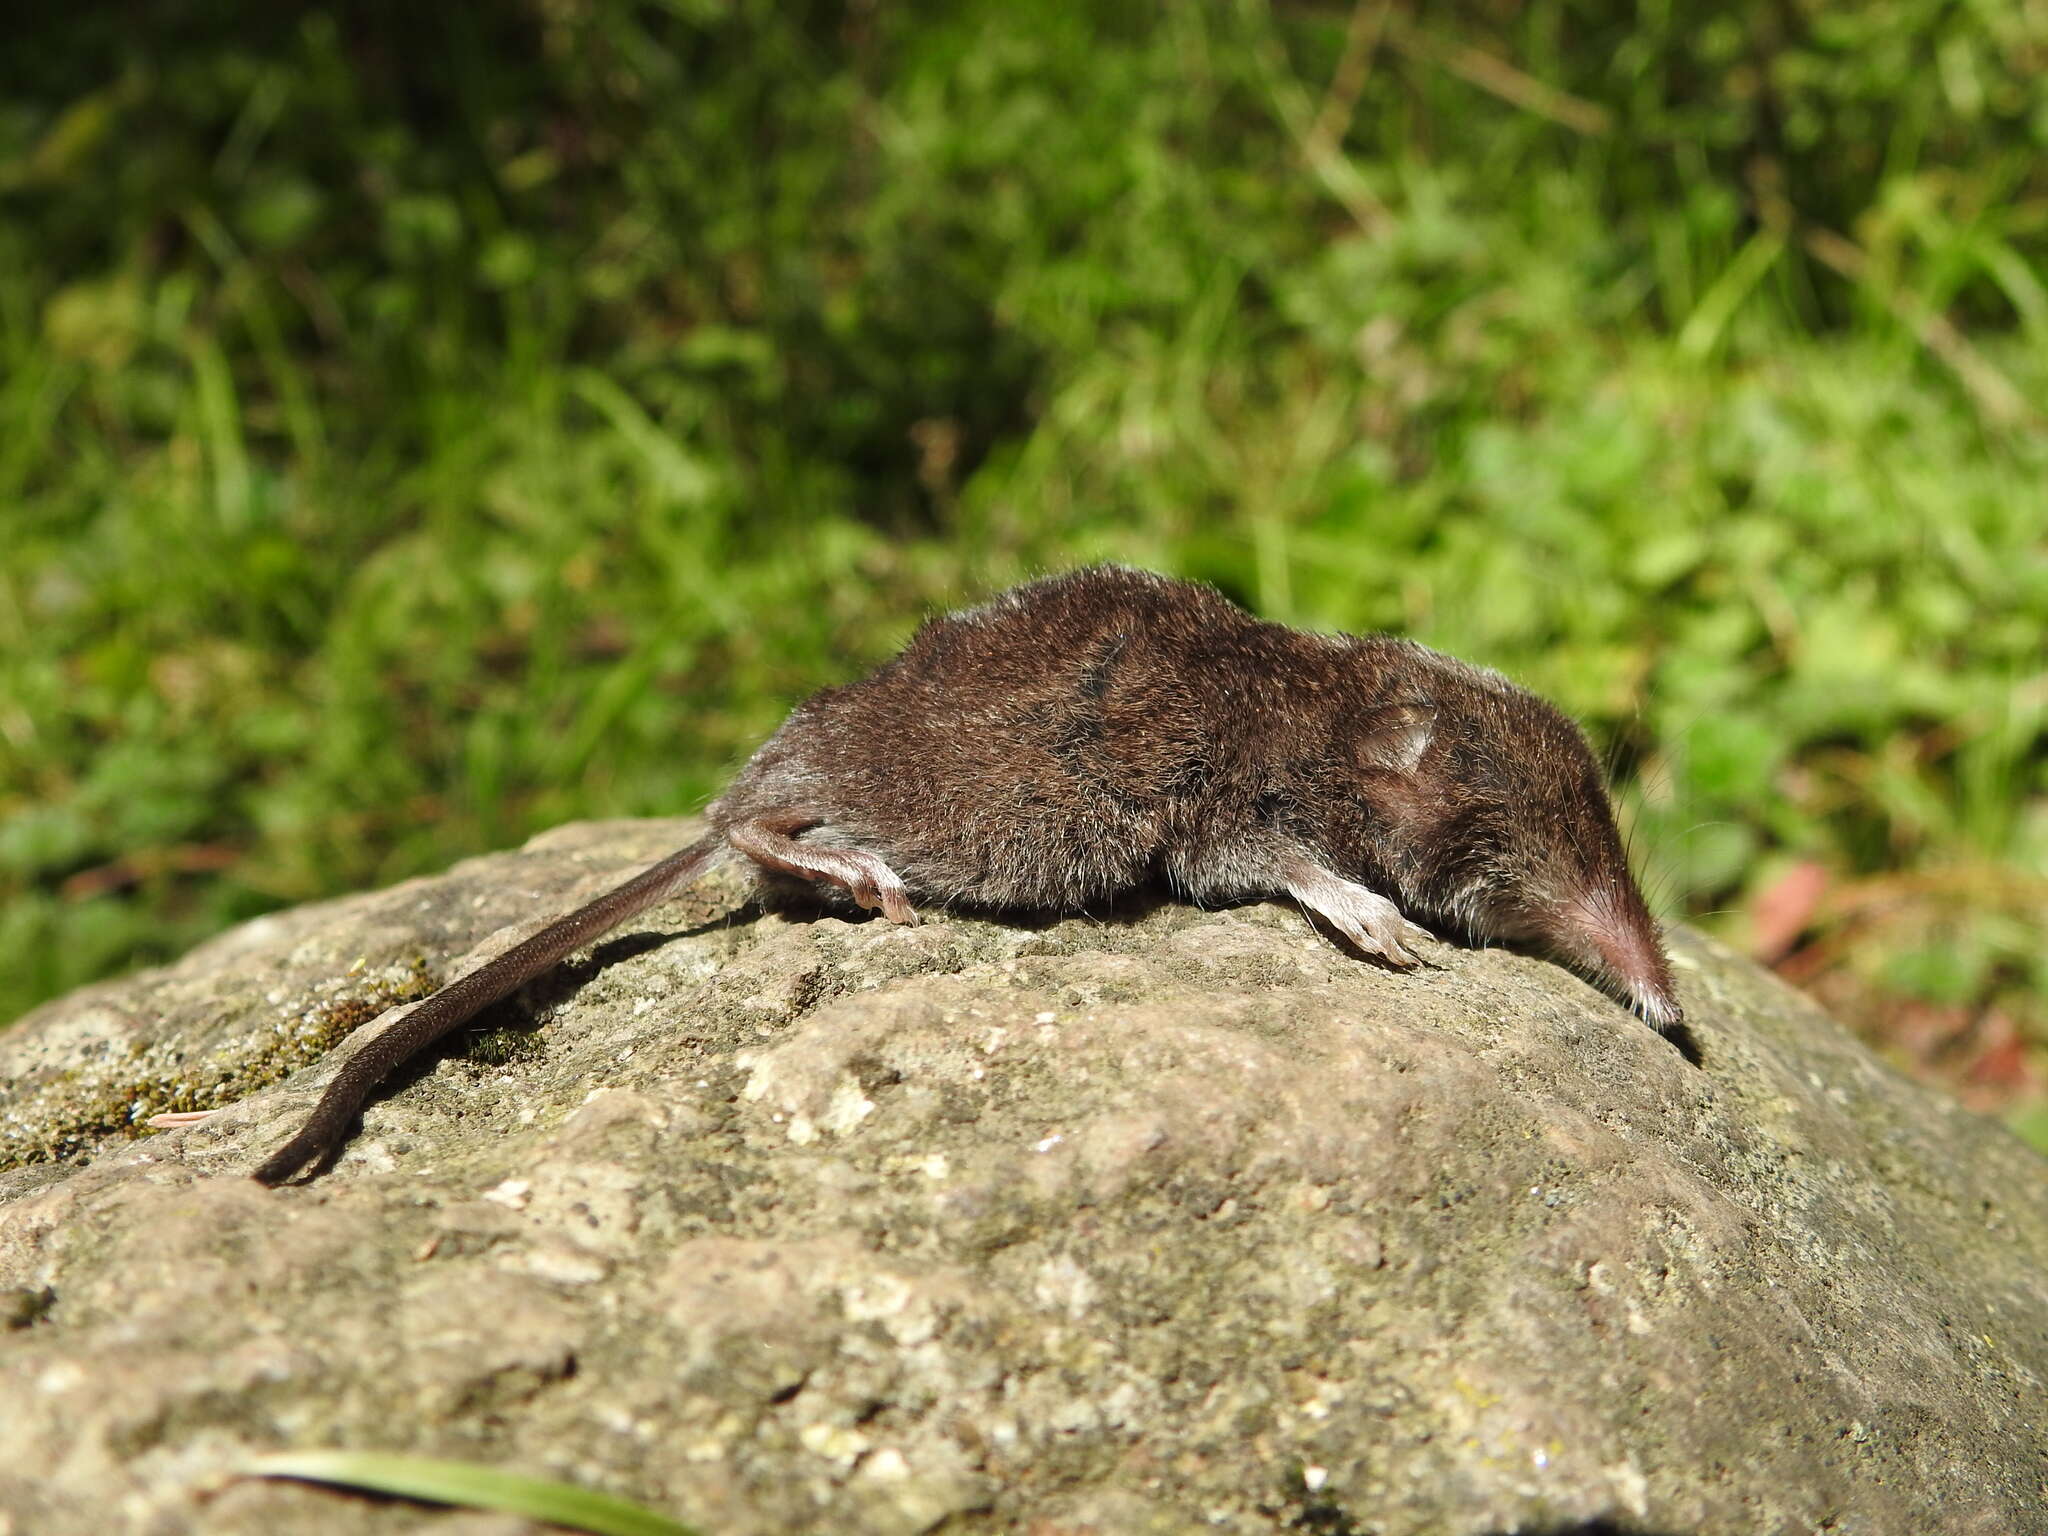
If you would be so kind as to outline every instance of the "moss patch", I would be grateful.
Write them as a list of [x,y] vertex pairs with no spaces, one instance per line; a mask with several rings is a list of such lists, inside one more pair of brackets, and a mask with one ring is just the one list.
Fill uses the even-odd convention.
[[440,987],[440,977],[417,953],[375,973],[352,973],[337,984],[347,990],[286,1006],[274,1032],[256,1031],[241,1055],[216,1054],[200,1061],[160,1063],[155,1050],[137,1043],[126,1059],[75,1068],[57,1075],[0,1127],[0,1171],[79,1156],[109,1137],[135,1138],[150,1133],[149,1119],[159,1115],[221,1108],[281,1080],[324,1056],[341,1039],[393,1007],[425,997]]

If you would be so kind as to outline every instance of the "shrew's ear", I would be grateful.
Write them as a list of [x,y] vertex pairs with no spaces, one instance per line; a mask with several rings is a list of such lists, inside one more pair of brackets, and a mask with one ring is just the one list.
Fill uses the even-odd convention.
[[1436,709],[1426,702],[1412,701],[1377,706],[1355,721],[1355,749],[1360,765],[1408,775],[1416,772],[1434,737],[1437,719]]

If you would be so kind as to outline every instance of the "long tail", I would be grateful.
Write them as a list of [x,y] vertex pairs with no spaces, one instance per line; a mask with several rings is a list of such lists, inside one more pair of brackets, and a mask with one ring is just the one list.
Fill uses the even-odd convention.
[[442,988],[387,1030],[374,1037],[345,1062],[296,1136],[254,1170],[252,1177],[266,1185],[277,1184],[342,1141],[370,1092],[392,1071],[490,1005],[546,971],[575,950],[637,914],[671,897],[706,873],[726,849],[722,834],[714,833],[665,859]]

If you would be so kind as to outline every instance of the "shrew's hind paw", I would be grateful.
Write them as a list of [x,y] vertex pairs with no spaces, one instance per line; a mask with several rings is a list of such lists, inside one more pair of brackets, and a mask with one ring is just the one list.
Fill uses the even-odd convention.
[[[847,887],[857,903],[866,910],[879,911],[888,920],[895,924],[916,925],[919,917],[909,899],[907,888],[877,859],[879,873],[869,877],[856,877]],[[862,859],[870,856],[853,855]]]
[[733,848],[763,867],[809,880],[839,885],[864,909],[881,912],[891,923],[910,925],[919,921],[903,881],[880,856],[864,850],[802,841],[769,820],[756,820],[735,825],[727,834]]

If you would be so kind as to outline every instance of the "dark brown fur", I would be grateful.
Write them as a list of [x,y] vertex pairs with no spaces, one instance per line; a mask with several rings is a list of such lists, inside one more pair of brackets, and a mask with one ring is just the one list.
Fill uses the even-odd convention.
[[1599,773],[1578,729],[1554,708],[1499,676],[1398,638],[1315,635],[1257,620],[1209,588],[1111,566],[1039,580],[923,627],[903,652],[869,677],[801,703],[709,809],[710,836],[437,995],[337,1079],[304,1132],[256,1173],[273,1183],[340,1138],[364,1095],[391,1066],[607,928],[737,853],[770,881],[799,881],[912,922],[914,901],[1006,911],[1075,912],[1154,882],[1201,904],[1290,893],[1363,949],[1404,965],[1422,933],[1402,912],[1475,940],[1530,939],[1592,976],[1660,1027],[1680,1019],[1658,933],[1630,876]]

